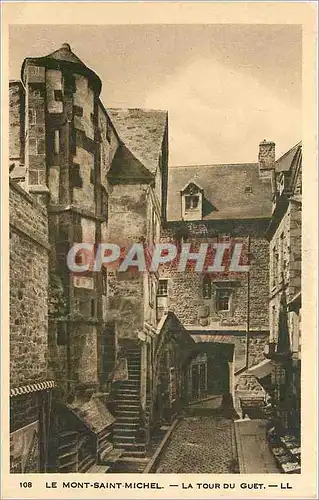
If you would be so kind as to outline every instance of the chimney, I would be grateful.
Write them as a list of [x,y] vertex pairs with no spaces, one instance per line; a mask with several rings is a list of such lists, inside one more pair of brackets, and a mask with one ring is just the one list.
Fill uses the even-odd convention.
[[259,172],[261,177],[266,178],[271,177],[271,173],[275,166],[275,143],[271,141],[264,139],[259,145],[259,153],[258,157],[259,167]]

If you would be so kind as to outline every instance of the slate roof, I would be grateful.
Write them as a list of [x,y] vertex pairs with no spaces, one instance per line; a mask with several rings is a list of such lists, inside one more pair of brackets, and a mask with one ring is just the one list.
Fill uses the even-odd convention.
[[159,162],[159,156],[161,152],[163,140],[167,122],[167,112],[162,110],[154,110],[134,108],[130,109],[124,109],[108,108],[109,115],[114,125],[121,140],[131,152],[144,166],[147,170],[153,174],[156,172]]
[[[71,71],[77,73],[83,74],[89,77],[91,81],[95,83],[97,93],[99,94],[101,90],[101,81],[97,74],[87,66],[73,53],[69,44],[64,42],[60,48],[47,55],[39,57],[27,57],[23,62],[21,70],[21,79],[24,83],[24,67],[27,62],[34,62],[37,64],[59,68],[60,64],[65,62],[64,66],[72,67]],[[70,65],[74,65],[73,67]]]
[[115,422],[115,418],[109,411],[106,407],[103,402],[98,396],[93,397],[87,402],[79,406],[76,403],[71,405],[67,405],[68,408],[78,416],[91,431],[97,434],[110,425]]
[[229,164],[185,166],[168,167],[168,221],[181,220],[181,191],[190,181],[202,187],[204,191],[203,212],[203,220],[248,219],[270,217],[272,208],[271,180],[260,180],[258,163],[249,163],[245,164]]
[[276,172],[280,172],[289,171],[296,156],[299,152],[302,146],[302,142],[299,142],[277,160],[275,164],[275,168]]
[[208,342],[213,343],[234,343],[234,340],[233,335],[213,334],[193,334],[191,336],[195,343],[204,343]]
[[51,53],[46,56],[45,57],[62,61],[70,62],[80,64],[84,66],[86,66],[72,51],[70,45],[66,43],[64,43],[60,48]]

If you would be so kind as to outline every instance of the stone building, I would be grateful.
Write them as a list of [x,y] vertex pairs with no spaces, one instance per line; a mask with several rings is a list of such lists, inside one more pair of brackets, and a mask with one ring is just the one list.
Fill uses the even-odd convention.
[[[38,394],[34,408],[39,414],[39,451],[41,470],[65,472],[109,472],[127,457],[145,457],[156,425],[171,421],[186,402],[216,393],[231,394],[239,413],[241,398],[264,399],[265,389],[258,381],[269,336],[269,243],[265,237],[271,235],[284,212],[286,191],[273,201],[275,180],[289,190],[292,182],[286,160],[275,163],[275,144],[265,141],[260,144],[258,162],[246,164],[168,167],[168,118],[166,110],[107,109],[100,99],[101,83],[99,77],[74,54],[67,43],[45,57],[28,58],[22,63],[21,82],[10,82],[10,188],[11,260],[11,385],[14,390],[27,384]],[[191,262],[180,271],[175,260],[153,272],[147,265],[143,272],[137,272],[134,265],[123,266],[135,243],[143,246],[145,260],[149,263],[155,244],[174,241],[178,248],[177,261],[188,243],[190,252],[197,253],[202,242],[208,249],[204,272],[198,273]],[[122,247],[115,266],[103,266],[96,271],[92,262],[101,243],[113,243]],[[286,292],[291,321],[296,323],[297,297],[298,264],[289,267],[290,284]],[[12,432],[36,422],[34,415],[30,417],[12,398]],[[67,255],[78,243],[83,247],[73,255],[76,268],[69,269]],[[31,336],[33,342],[31,355],[25,351]],[[209,270],[210,258],[221,261]],[[27,248],[25,273],[22,250]],[[289,198],[289,206],[298,207],[297,201]],[[217,256],[216,242],[224,253]],[[13,459],[12,470],[19,470]],[[277,315],[278,300],[274,298]]]
[[[50,423],[50,456],[47,465],[48,470],[90,472],[106,471],[123,454],[144,456],[158,407],[156,392],[163,381],[156,374],[165,365],[172,375],[165,382],[167,391],[175,395],[180,353],[184,352],[184,346],[177,351],[180,335],[174,315],[166,313],[159,327],[156,307],[157,273],[135,273],[132,269],[119,273],[103,266],[100,272],[95,272],[84,251],[76,252],[75,263],[79,272],[70,271],[67,265],[67,254],[77,243],[86,244],[94,250],[102,242],[114,242],[121,245],[124,255],[134,242],[142,242],[149,251],[159,241],[161,224],[165,218],[168,157],[167,112],[133,109],[128,110],[106,109],[100,99],[101,83],[100,78],[74,54],[68,44],[63,44],[61,48],[44,57],[28,58],[22,63],[21,82],[10,82],[10,177],[43,212],[44,235],[49,249],[47,268],[42,270],[44,281],[47,285],[48,329],[45,335],[48,372],[56,384],[51,414],[47,417]],[[177,399],[170,396],[164,418],[169,418]],[[11,357],[13,365],[17,354],[15,350]],[[12,349],[16,348],[12,338]]]
[[266,233],[269,240],[270,278],[269,286],[270,300],[269,304],[270,326],[270,336],[266,351],[267,358],[271,360],[273,368],[271,389],[276,412],[284,427],[300,433],[301,341],[301,221],[302,199],[302,144],[299,143],[276,161],[273,176],[273,209],[271,222]]
[[[194,255],[183,273],[174,263],[163,270],[160,277],[161,288],[165,287],[167,306],[171,308],[197,343],[214,344],[219,353],[218,359],[210,373],[215,382],[212,391],[230,392],[235,398],[235,403],[239,410],[239,397],[247,395],[263,396],[263,389],[248,369],[264,360],[263,350],[269,335],[268,300],[269,267],[268,258],[268,243],[265,237],[265,231],[269,224],[271,216],[271,175],[275,152],[273,143],[264,141],[259,146],[258,162],[249,164],[236,164],[193,166],[178,166],[169,168],[168,191],[168,212],[163,241],[176,241],[184,245],[188,242],[190,253],[199,252],[199,243],[208,245],[203,272],[196,272]],[[225,246],[219,265],[210,266],[216,257],[216,244]],[[240,247],[239,266],[237,270],[231,262]],[[234,358],[229,360],[228,344],[233,346]],[[211,345],[210,356],[214,357]]]
[[10,208],[10,453],[11,471],[18,473],[44,472],[48,448],[48,419],[54,381],[48,378],[48,270],[49,256],[48,223],[46,209],[41,206],[16,183],[10,182],[10,194],[9,198]]

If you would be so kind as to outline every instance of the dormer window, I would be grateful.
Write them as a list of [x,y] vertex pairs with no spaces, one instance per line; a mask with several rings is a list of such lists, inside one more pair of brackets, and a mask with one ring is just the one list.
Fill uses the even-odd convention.
[[193,182],[187,184],[183,190],[181,190],[181,197],[182,219],[185,220],[202,220],[203,189],[201,187]]

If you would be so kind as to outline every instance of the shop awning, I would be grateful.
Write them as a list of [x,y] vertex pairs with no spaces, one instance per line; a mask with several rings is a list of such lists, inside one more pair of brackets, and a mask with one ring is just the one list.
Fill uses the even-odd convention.
[[93,433],[97,434],[115,422],[115,418],[106,407],[103,401],[104,397],[103,396],[93,395],[90,400],[84,403],[78,403],[66,404],[66,407],[82,421],[88,429],[89,428]]
[[259,379],[261,379],[271,374],[273,370],[275,365],[274,364],[271,360],[265,359],[258,364],[252,367],[247,370],[247,373],[252,375]]
[[53,389],[56,385],[55,381],[49,380],[51,381],[46,381],[35,383],[29,385],[17,387],[10,390],[10,397],[15,396],[20,396],[20,395],[44,390]]

